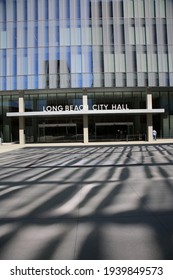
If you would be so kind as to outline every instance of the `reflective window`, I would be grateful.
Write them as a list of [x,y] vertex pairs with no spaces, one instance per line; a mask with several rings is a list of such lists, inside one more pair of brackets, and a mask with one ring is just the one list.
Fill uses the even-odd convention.
[[[124,1],[120,0],[114,1],[86,1],[78,0],[72,1],[68,0],[58,1],[23,1],[9,1],[7,8],[6,1],[0,1],[0,90],[27,89],[90,87],[137,86],[146,86],[146,77],[148,77],[148,86],[160,86],[172,85],[173,60],[172,47],[172,37],[167,35],[172,33],[172,16],[173,2],[168,0],[148,1],[141,0],[137,1],[131,0]],[[138,75],[137,71],[146,75]]]
[[139,17],[140,18],[144,18],[144,0],[137,0],[139,1],[135,2],[134,9],[135,7],[135,17],[138,18]]

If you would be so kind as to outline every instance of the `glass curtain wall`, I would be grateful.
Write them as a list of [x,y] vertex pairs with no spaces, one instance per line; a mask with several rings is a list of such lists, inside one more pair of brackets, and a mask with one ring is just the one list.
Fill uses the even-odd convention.
[[104,87],[161,86],[173,86],[173,38],[172,34],[173,22],[173,1],[167,0],[78,0],[46,0],[38,1],[32,0],[15,1],[0,0],[0,90],[59,88]]
[[1,138],[3,142],[15,142],[15,143],[19,141],[19,123],[18,118],[8,118],[6,115],[7,112],[17,112],[18,110],[18,96],[16,95],[8,95],[10,96],[2,95],[4,96],[0,96],[0,138]]
[[163,91],[165,92],[154,92],[153,95],[153,108],[165,108],[165,114],[155,115],[153,117],[153,128],[154,126],[158,133],[158,137],[163,138],[172,138],[173,136],[173,92],[167,92]]

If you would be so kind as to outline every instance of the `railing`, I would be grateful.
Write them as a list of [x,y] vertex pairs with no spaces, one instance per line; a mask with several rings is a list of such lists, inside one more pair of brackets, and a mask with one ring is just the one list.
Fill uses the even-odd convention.
[[146,141],[146,134],[127,134],[126,137],[126,141]]

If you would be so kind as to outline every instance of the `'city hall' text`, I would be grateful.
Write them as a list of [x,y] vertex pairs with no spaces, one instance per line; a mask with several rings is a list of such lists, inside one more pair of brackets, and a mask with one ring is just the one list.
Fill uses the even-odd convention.
[[78,111],[95,110],[127,110],[129,109],[127,104],[110,104],[112,105],[106,104],[93,104],[90,109],[88,105],[85,105],[87,106],[80,104],[82,105],[61,105],[49,106],[43,106],[43,110],[44,112],[61,111]]

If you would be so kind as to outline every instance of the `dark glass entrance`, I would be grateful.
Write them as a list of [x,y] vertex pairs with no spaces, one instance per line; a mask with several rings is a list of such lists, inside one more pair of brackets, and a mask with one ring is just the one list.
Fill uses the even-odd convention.
[[38,143],[50,143],[71,142],[83,142],[83,121],[82,117],[75,117],[77,118],[71,117],[72,118],[66,117],[56,117],[48,118],[38,118],[40,119],[32,118],[27,118],[26,123],[26,142],[29,143],[35,142]]
[[51,121],[47,121],[49,122],[43,122],[38,124],[38,142],[60,142],[72,139],[75,141],[78,137],[77,128],[77,123],[58,123]]
[[93,116],[89,118],[89,141],[93,142],[95,141],[99,142],[100,141],[114,141],[145,140],[146,138],[146,116],[131,115],[103,115],[101,116]]
[[119,123],[111,122],[109,123],[95,123],[95,139],[101,139],[102,141],[109,140],[126,140],[127,135],[133,133],[133,123]]

